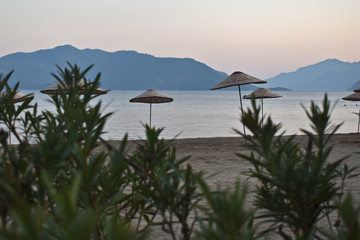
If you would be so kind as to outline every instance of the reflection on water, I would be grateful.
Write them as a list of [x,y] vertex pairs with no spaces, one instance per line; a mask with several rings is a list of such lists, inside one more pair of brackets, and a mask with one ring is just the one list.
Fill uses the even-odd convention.
[[[159,91],[162,93],[173,98],[174,102],[161,104],[152,104],[152,122],[153,126],[165,128],[162,135],[165,138],[172,138],[179,134],[178,138],[215,137],[238,136],[233,130],[233,128],[242,129],[241,125],[239,121],[240,115],[240,106],[238,93],[234,87],[234,91]],[[105,112],[113,112],[105,128],[106,133],[104,138],[118,140],[122,139],[127,132],[130,139],[135,139],[144,138],[144,129],[142,123],[149,123],[149,105],[142,103],[130,103],[128,100],[140,94],[144,91],[111,91],[106,95],[99,96],[95,101],[102,100]],[[270,115],[276,123],[282,123],[283,129],[288,134],[300,133],[299,128],[310,129],[309,124],[301,104],[308,109],[311,99],[320,105],[325,93],[315,92],[277,92],[284,97],[273,99],[264,99],[264,114]],[[343,122],[343,126],[340,128],[339,132],[345,133],[357,131],[357,117],[354,113],[359,112],[358,107],[356,102],[350,102],[341,100],[341,98],[350,94],[350,92],[331,92],[327,94],[332,104],[338,101],[333,110],[332,119],[334,123],[338,123]],[[52,105],[48,102],[49,96],[40,93],[35,91],[21,91],[25,93],[34,92],[35,96],[34,101],[38,102],[39,109],[53,109]],[[250,100],[243,99],[244,108],[250,107]],[[243,91],[243,95],[249,94],[250,92]]]

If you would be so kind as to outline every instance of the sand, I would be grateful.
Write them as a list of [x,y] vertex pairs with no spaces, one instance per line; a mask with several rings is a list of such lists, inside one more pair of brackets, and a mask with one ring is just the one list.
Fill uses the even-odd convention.
[[[214,189],[218,187],[222,188],[229,187],[233,187],[235,182],[240,179],[242,183],[246,183],[253,190],[257,183],[255,179],[247,177],[244,172],[252,166],[239,157],[235,155],[236,152],[247,153],[251,153],[244,145],[244,139],[239,137],[227,137],[225,138],[209,138],[181,139],[175,140],[174,145],[177,150],[177,156],[181,157],[191,155],[189,162],[195,170],[201,170],[205,172],[205,175],[210,176],[207,180],[208,184]],[[360,134],[337,134],[332,137],[330,144],[334,146],[329,161],[334,161],[346,156],[350,156],[344,161],[348,166],[352,167],[360,164]],[[356,203],[359,204],[360,198],[360,176],[349,179],[345,182],[345,191],[351,191]],[[307,146],[308,138],[304,135],[295,137],[295,141],[299,143],[304,148]],[[253,198],[251,192],[247,197],[247,206],[251,206]],[[320,222],[321,225],[328,226],[325,220]],[[332,221],[335,222],[335,216],[331,216]],[[360,174],[360,168],[355,171]]]
[[[243,138],[239,137],[219,137],[217,138],[202,138],[180,139],[175,139],[172,144],[176,147],[177,157],[181,157],[190,156],[188,163],[197,171],[203,171],[207,179],[207,183],[214,189],[218,187],[222,188],[233,187],[235,182],[240,179],[242,183],[246,183],[252,190],[256,185],[256,180],[245,175],[244,172],[252,166],[234,153],[250,153],[250,150],[247,149]],[[332,137],[330,144],[334,146],[328,161],[333,161],[349,155],[345,162],[348,166],[352,167],[360,164],[360,134],[337,134]],[[345,191],[351,191],[357,204],[360,200],[360,176],[349,179],[345,182]],[[305,149],[308,140],[305,135],[297,135],[294,140]],[[168,239],[163,233],[155,231],[155,235],[154,239]],[[248,204],[252,205],[252,194],[248,194]],[[129,147],[133,146],[137,141],[129,141]],[[355,171],[360,174],[360,168]],[[112,144],[119,144],[117,141]]]
[[[177,157],[181,157],[190,156],[188,162],[197,171],[203,171],[208,178],[207,181],[212,187],[220,186],[221,188],[226,187],[232,187],[238,179],[253,186],[254,184],[253,179],[247,177],[244,172],[252,166],[234,153],[250,153],[246,146],[243,137],[217,137],[215,138],[200,138],[178,139],[173,140],[172,144],[176,149]],[[334,146],[329,159],[330,162],[346,156],[350,156],[344,162],[351,167],[360,164],[360,134],[353,133],[349,134],[335,134],[329,143]],[[357,201],[360,201],[360,176],[350,179],[346,183],[346,189],[351,191]],[[294,140],[301,146],[305,148],[307,144],[308,138],[304,135],[297,135]],[[129,141],[129,147],[135,146],[136,141]],[[119,141],[114,141],[110,143],[117,146]],[[360,168],[356,171],[360,174]]]
[[[242,173],[252,166],[234,153],[250,153],[250,150],[247,149],[243,138],[237,137],[223,137],[221,138],[205,138],[183,139],[178,139],[173,142],[176,148],[178,157],[191,156],[188,162],[196,170],[200,170],[204,171],[206,175],[211,176],[208,180],[211,185],[218,185],[222,187],[232,186],[239,178],[244,182],[252,184],[251,180]],[[330,144],[334,146],[329,161],[333,161],[346,156],[350,157],[344,161],[349,166],[354,166],[360,164],[360,134],[337,134],[332,137]],[[346,188],[352,192],[356,200],[360,201],[360,187],[358,183],[360,182],[360,176],[355,178],[351,179],[346,182]],[[305,148],[307,144],[308,138],[304,135],[295,136],[295,141]],[[360,172],[359,168],[356,172]]]

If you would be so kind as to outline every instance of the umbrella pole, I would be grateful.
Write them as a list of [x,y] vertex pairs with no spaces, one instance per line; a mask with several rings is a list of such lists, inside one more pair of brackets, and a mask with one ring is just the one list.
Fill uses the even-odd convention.
[[150,129],[151,127],[151,121],[152,107],[152,103],[150,101]]
[[359,112],[358,125],[358,132],[359,134],[359,130],[360,120],[360,109],[359,107]]
[[[241,114],[243,119],[244,114],[243,116],[243,108],[242,101],[241,92],[240,85],[238,85],[238,88],[240,100]],[[247,144],[246,133],[245,126],[243,122],[243,130],[244,134],[245,144]]]
[[263,125],[263,115],[264,117],[263,112],[263,98],[261,98],[261,102],[262,116],[262,127]]

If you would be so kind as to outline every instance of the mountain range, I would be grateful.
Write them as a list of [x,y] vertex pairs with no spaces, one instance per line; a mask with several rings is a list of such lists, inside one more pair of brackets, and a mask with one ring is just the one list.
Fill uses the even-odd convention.
[[95,78],[96,74],[101,72],[101,87],[105,89],[136,90],[150,89],[185,90],[208,90],[222,80],[227,77],[226,73],[217,71],[202,63],[189,58],[160,58],[147,54],[138,53],[134,51],[124,51],[110,52],[88,49],[80,50],[70,45],[65,45],[50,49],[27,53],[14,53],[0,58],[0,72],[6,73],[14,69],[15,70],[11,78],[12,83],[20,81],[20,89],[44,89],[57,82],[51,73],[57,73],[56,64],[62,68],[67,67],[67,61],[72,64],[76,64],[83,70],[93,64],[93,68],[89,71],[87,76],[90,80]]
[[[345,62],[335,59],[327,59],[327,60],[311,65],[297,69],[295,72],[283,73],[271,78],[265,80],[269,82],[264,86],[269,87],[279,86],[288,88],[294,91],[342,91],[353,90],[360,87],[360,61],[351,63],[349,62]],[[359,84],[355,84],[359,81]]]
[[[226,73],[215,70],[205,64],[190,58],[162,58],[133,51],[124,51],[108,52],[96,49],[86,49],[80,50],[70,45],[65,45],[49,49],[26,53],[19,52],[0,57],[0,73],[5,74],[15,69],[10,81],[10,85],[20,81],[20,89],[45,89],[56,82],[51,73],[57,73],[56,65],[65,68],[67,61],[78,65],[82,70],[93,64],[94,66],[89,72],[87,76],[91,81],[97,73],[101,72],[101,87],[108,90],[144,90],[152,88],[159,90],[208,90],[227,77]],[[360,87],[360,62],[349,63],[334,59],[329,59],[312,65],[300,68],[294,72],[284,73],[265,80],[269,82],[260,86],[280,91],[290,89],[296,91],[343,91]],[[254,90],[261,85],[244,85],[242,90]]]

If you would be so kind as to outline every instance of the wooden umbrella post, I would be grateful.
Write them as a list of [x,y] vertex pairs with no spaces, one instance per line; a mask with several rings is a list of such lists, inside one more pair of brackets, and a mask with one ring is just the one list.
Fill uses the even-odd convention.
[[151,119],[152,115],[151,117],[152,113],[152,103],[150,100],[150,129],[151,127]]
[[[244,115],[243,112],[242,100],[240,85],[252,84],[263,83],[267,83],[267,82],[254,77],[239,71],[237,71],[232,73],[232,74],[212,88],[210,89],[213,90],[234,86],[238,86],[240,100],[242,119]],[[246,133],[245,125],[243,123],[243,130],[244,134],[245,144],[247,144]]]
[[[241,114],[243,119],[244,114],[243,113],[243,108],[242,101],[241,92],[240,85],[238,85],[238,88],[240,100]],[[244,136],[245,144],[247,144],[246,131],[244,123],[241,124],[243,124],[243,128]]]
[[359,134],[359,130],[360,120],[360,109],[359,107],[359,111],[358,124],[358,132]]
[[248,95],[245,96],[244,99],[252,99],[252,98],[256,99],[260,99],[259,104],[261,107],[261,117],[262,115],[261,122],[261,127],[263,127],[264,116],[264,112],[263,99],[266,98],[277,98],[282,97],[282,96],[269,90],[269,89],[262,88],[258,88],[258,89],[254,91]]
[[165,103],[172,102],[173,100],[173,98],[168,97],[152,89],[150,89],[136,97],[129,100],[131,102],[147,103],[150,104],[150,120],[149,125],[151,129],[152,107],[152,103]]
[[[351,101],[360,101],[360,89],[357,89],[353,91],[355,92],[347,96],[342,98],[342,100]],[[357,133],[359,133],[360,117],[360,108],[359,111],[358,120]]]
[[263,119],[264,121],[263,116],[264,118],[263,109],[263,98],[261,98],[261,102],[262,116],[262,128],[263,126]]

